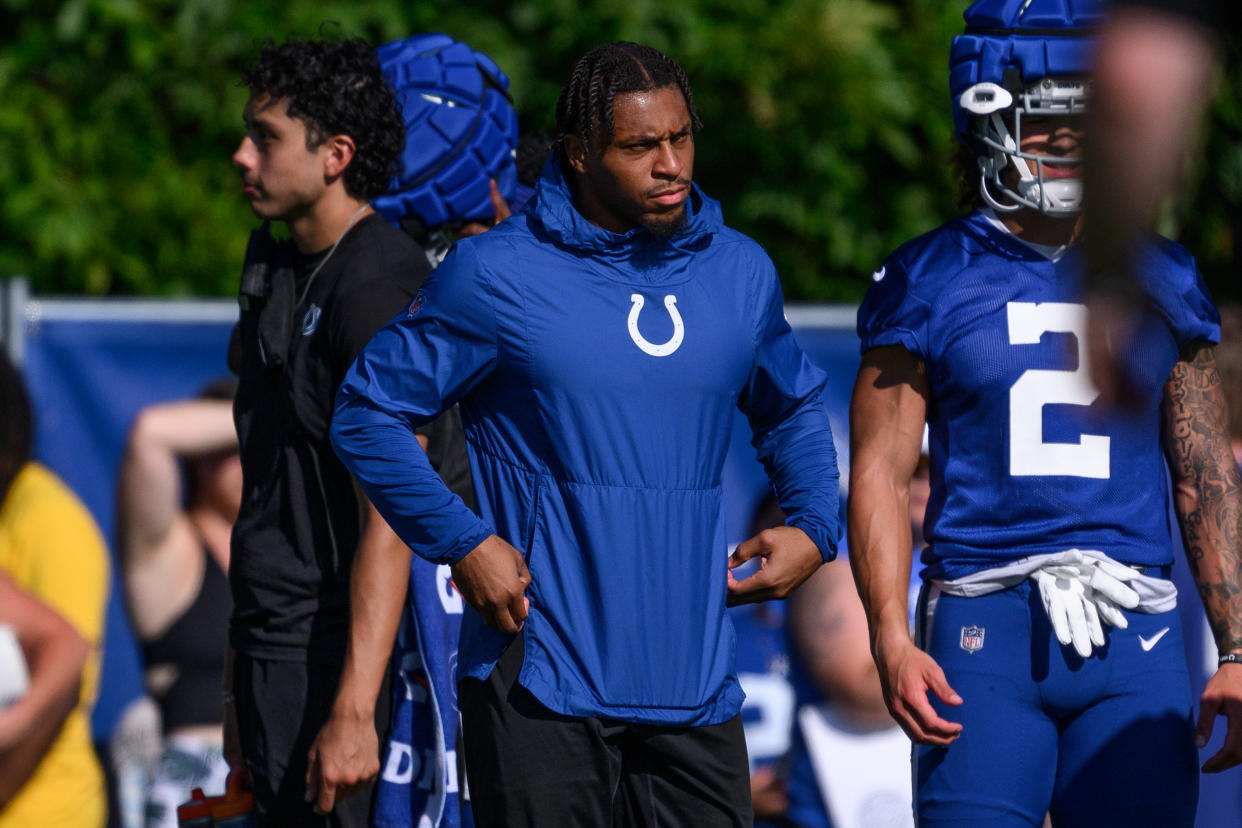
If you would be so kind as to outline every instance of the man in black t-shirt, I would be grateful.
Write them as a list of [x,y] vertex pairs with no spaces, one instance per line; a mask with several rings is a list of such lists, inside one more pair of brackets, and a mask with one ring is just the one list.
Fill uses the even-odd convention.
[[239,296],[241,316],[230,347],[230,363],[240,376],[235,411],[243,470],[243,503],[233,532],[230,577],[235,605],[230,632],[233,661],[225,702],[235,701],[234,730],[226,731],[226,756],[234,766],[244,761],[262,825],[367,825],[370,796],[357,796],[323,816],[307,803],[308,751],[328,717],[376,719],[378,687],[363,689],[362,698],[334,697],[346,661],[351,595],[367,594],[367,584],[350,584],[352,560],[368,548],[408,558],[410,552],[358,491],[326,440],[335,394],[343,374],[372,335],[409,303],[430,267],[420,247],[373,212],[367,201],[386,190],[404,139],[404,124],[371,47],[361,40],[335,42],[295,41],[266,46],[243,78],[251,93],[244,112],[246,135],[232,158],[251,208],[261,219],[285,223],[290,240],[274,242],[266,225],[251,236]]
[[1126,399],[1129,384],[1125,359],[1118,355],[1132,351],[1132,335],[1139,325],[1128,255],[1138,234],[1152,227],[1162,200],[1177,191],[1186,167],[1186,158],[1210,95],[1222,36],[1236,38],[1242,30],[1242,3],[1237,0],[1117,0],[1111,6],[1110,19],[1101,34],[1094,62],[1094,91],[1087,132],[1093,137],[1086,147],[1084,238],[1090,318],[1088,341],[1092,379],[1108,397]]

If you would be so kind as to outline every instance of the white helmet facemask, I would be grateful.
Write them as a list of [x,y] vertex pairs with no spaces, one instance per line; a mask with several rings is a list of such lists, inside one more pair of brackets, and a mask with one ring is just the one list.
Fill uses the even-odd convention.
[[[978,83],[965,90],[959,98],[960,106],[970,114],[974,136],[987,150],[977,156],[980,173],[980,194],[984,201],[997,212],[1012,212],[1024,208],[1031,208],[1051,216],[1074,216],[1082,209],[1082,178],[1048,177],[1046,165],[1064,165],[1067,159],[1021,151],[1023,116],[1083,115],[1086,111],[1089,86],[1084,79],[1047,77],[1029,86],[1016,96],[1004,87],[992,82]],[[1016,186],[1011,187],[1002,182],[1002,175],[1011,163],[1017,174]],[[1005,117],[1011,113],[1012,131]]]

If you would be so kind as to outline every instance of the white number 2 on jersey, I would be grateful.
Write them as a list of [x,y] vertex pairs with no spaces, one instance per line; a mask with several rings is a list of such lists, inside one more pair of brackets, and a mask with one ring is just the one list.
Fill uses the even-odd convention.
[[1075,338],[1078,355],[1077,370],[1026,370],[1010,388],[1010,473],[1014,476],[1068,476],[1102,479],[1109,479],[1110,437],[1083,434],[1078,443],[1048,443],[1043,441],[1043,406],[1050,404],[1089,406],[1100,393],[1088,378],[1085,345],[1086,306],[1072,303],[1037,303],[1011,302],[1007,304],[1009,342],[1013,345],[1037,344],[1044,333],[1069,333]]

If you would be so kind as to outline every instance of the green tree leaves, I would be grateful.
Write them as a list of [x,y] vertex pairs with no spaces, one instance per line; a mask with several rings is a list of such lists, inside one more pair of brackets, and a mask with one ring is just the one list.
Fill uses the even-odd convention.
[[[265,38],[361,35],[378,44],[420,31],[443,31],[489,53],[510,75],[524,131],[552,133],[554,101],[576,58],[598,43],[622,38],[647,42],[679,59],[690,76],[706,129],[698,136],[697,181],[723,204],[727,221],[760,241],[775,259],[791,300],[858,300],[870,274],[892,248],[955,214],[946,64],[950,37],[960,30],[964,2],[881,0],[602,0],[586,5],[569,0],[420,0],[241,2],[222,0],[72,0],[55,4],[0,0],[0,168],[0,274],[28,274],[38,292],[226,295],[234,292],[247,232],[256,223],[242,199],[230,157],[241,136],[239,74]],[[1202,181],[1181,225],[1219,293],[1231,260],[1242,182],[1237,94],[1222,96]],[[1226,91],[1237,92],[1236,67],[1226,76]]]

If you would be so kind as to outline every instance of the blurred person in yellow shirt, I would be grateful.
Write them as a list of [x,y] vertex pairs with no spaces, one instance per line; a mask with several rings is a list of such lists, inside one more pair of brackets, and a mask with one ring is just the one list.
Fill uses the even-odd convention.
[[[0,573],[65,619],[88,646],[76,703],[55,735],[45,734],[46,750],[34,752],[39,730],[60,718],[53,700],[31,717],[22,732],[11,734],[9,744],[0,728],[0,828],[72,826],[103,826],[107,815],[104,777],[91,744],[89,719],[97,690],[101,638],[109,577],[108,558],[102,534],[82,503],[53,473],[31,460],[33,431],[30,404],[19,373],[8,359],[0,354]],[[38,671],[32,670],[32,693]],[[12,783],[26,776],[20,787]]]

